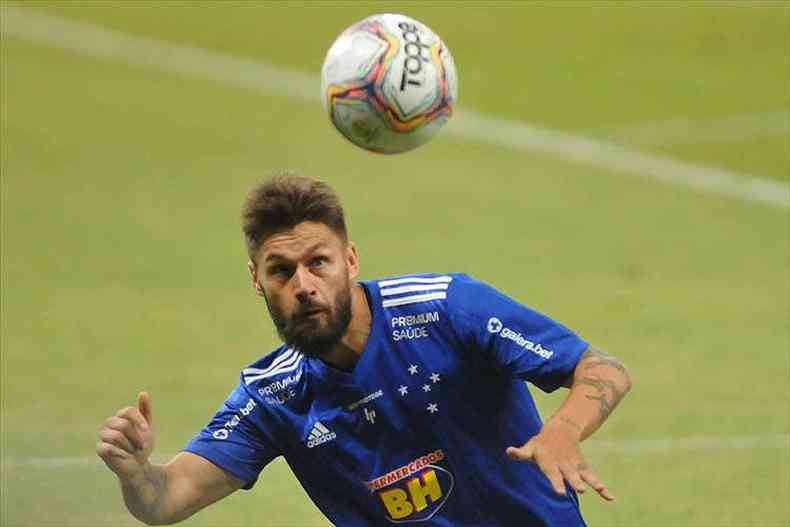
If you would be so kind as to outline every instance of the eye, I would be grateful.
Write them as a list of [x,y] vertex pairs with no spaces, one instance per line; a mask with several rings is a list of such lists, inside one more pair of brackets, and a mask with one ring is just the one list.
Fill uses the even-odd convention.
[[309,263],[311,267],[319,267],[328,262],[330,260],[325,256],[316,256],[311,259]]
[[288,276],[290,273],[290,269],[288,266],[280,264],[281,265],[275,265],[268,268],[269,274],[275,276]]

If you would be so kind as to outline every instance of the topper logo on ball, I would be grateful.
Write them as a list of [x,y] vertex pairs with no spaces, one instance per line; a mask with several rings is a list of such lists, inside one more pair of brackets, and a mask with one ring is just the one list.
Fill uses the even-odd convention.
[[422,71],[422,63],[430,61],[430,57],[424,57],[422,53],[424,49],[430,54],[430,46],[421,42],[417,27],[413,24],[406,22],[401,22],[397,25],[402,31],[402,37],[405,42],[404,49],[406,56],[403,67],[402,79],[400,86],[400,91],[405,91],[408,85],[421,86],[420,79],[413,77]]

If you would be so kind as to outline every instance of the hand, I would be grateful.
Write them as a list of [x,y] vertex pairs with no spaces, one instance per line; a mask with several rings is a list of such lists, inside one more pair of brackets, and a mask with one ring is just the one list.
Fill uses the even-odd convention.
[[564,480],[568,482],[578,493],[585,493],[587,483],[604,499],[608,501],[613,501],[614,497],[586,462],[579,448],[578,431],[573,430],[569,425],[562,422],[552,420],[547,423],[538,434],[532,437],[527,443],[520,447],[510,447],[505,451],[509,457],[518,461],[529,461],[536,464],[550,481],[552,486],[557,494],[566,495]]
[[137,407],[130,406],[119,410],[116,415],[107,419],[98,433],[99,439],[96,446],[96,452],[112,471],[122,478],[131,478],[141,473],[148,463],[148,459],[154,447],[155,436],[153,428],[151,400],[148,392],[141,392],[138,396]]

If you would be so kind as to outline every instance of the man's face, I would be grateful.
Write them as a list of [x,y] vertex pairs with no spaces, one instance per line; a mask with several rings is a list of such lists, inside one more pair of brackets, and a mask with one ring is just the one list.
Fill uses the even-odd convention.
[[254,262],[248,263],[255,290],[266,299],[267,307],[280,337],[290,346],[294,347],[307,356],[320,356],[331,350],[344,334],[351,319],[351,280],[358,274],[358,264],[356,251],[352,243],[345,243],[326,224],[314,222],[302,222],[291,230],[275,234],[266,239],[259,249]]

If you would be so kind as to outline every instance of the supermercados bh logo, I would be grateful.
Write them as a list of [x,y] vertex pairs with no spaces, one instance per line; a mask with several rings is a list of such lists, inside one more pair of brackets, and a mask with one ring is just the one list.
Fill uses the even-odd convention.
[[366,485],[371,492],[375,494],[384,507],[387,518],[394,523],[415,522],[428,520],[438,512],[451,494],[454,486],[454,477],[449,471],[435,464],[444,459],[443,450],[436,450],[384,475],[367,482]]
[[553,356],[554,352],[545,348],[539,343],[535,343],[525,338],[519,333],[504,326],[502,322],[497,317],[491,317],[487,323],[487,330],[491,333],[497,334],[502,338],[508,339],[525,349],[540,356],[545,359],[549,359]]

